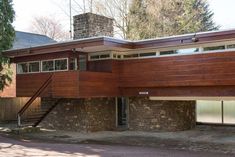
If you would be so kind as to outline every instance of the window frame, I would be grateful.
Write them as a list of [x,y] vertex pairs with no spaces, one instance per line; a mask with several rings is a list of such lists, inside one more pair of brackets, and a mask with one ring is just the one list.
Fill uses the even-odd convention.
[[[55,65],[54,59],[49,59],[47,60],[43,60],[39,61],[41,62],[41,71],[42,73],[49,72],[54,72],[55,70]],[[46,61],[53,61],[53,68],[54,70],[50,71],[44,71],[43,68],[43,62],[45,62]]]
[[[97,53],[89,55],[88,56],[88,60],[91,61],[104,60],[113,59],[117,59],[113,57],[113,53],[109,52],[110,53],[104,52],[100,52],[102,53]],[[102,57],[100,56],[105,56],[106,55],[109,57]],[[97,58],[92,58],[92,57],[96,57]]]
[[[28,62],[20,62],[16,64],[16,74],[28,74],[29,72],[28,73],[29,69]],[[19,64],[26,64],[27,66],[27,72],[20,73],[18,72],[18,68]]]
[[[28,63],[28,71],[29,75],[31,73],[40,73],[41,71],[40,61],[31,61],[26,63]],[[29,64],[32,63],[38,63],[39,65],[39,71],[37,72],[29,72]]]
[[[211,45],[205,46],[203,47],[203,51],[204,53],[213,52],[220,51],[229,50],[227,48],[227,44],[222,44],[220,45],[213,45],[209,46]],[[224,49],[218,49],[208,50],[204,50],[207,48],[214,48],[212,47],[216,48],[217,47],[224,47]],[[230,43],[230,45],[231,45],[231,44]]]
[[[54,72],[67,71],[68,71],[69,68],[68,65],[69,67],[68,62],[68,58],[57,58],[55,59],[42,60],[40,61],[41,63],[41,73]],[[55,70],[55,65],[55,60],[65,60],[66,59],[67,68],[64,70]],[[53,61],[53,68],[54,70],[50,71],[43,71],[43,62],[45,62],[46,61]]]
[[[54,70],[55,72],[60,71],[68,71],[69,68],[68,65],[69,67],[68,62],[68,58],[57,58],[59,59],[54,59]],[[55,67],[55,61],[59,61],[57,60],[66,60],[66,62],[67,68],[63,70],[56,70]]]
[[[72,57],[68,59],[68,63],[69,61],[68,66],[69,66],[68,69],[72,71],[80,70],[78,68],[78,58],[76,57]],[[71,60],[74,59],[74,65],[75,63],[74,68],[76,69],[71,70],[70,64],[72,63]]]

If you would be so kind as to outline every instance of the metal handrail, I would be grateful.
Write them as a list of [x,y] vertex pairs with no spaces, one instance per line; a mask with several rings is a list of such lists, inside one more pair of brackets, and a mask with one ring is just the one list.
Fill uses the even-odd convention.
[[29,107],[36,98],[46,89],[52,80],[52,78],[53,74],[52,73],[49,77],[36,92],[27,102],[21,109],[17,114],[18,127],[22,126],[21,125],[21,117],[23,114]]
[[49,114],[60,102],[64,99],[60,98],[62,99],[59,99],[52,105],[48,111],[46,111],[40,119],[40,120],[33,124],[33,127],[35,127]]

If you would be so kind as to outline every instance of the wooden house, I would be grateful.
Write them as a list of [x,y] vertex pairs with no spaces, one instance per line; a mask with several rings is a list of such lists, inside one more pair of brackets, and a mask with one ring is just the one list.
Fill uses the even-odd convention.
[[36,97],[42,97],[45,102],[44,107],[49,103],[53,102],[51,106],[43,112],[43,114],[36,118],[34,126],[40,124],[48,127],[55,128],[73,130],[86,130],[90,131],[105,130],[112,130],[118,127],[123,126],[131,130],[167,130],[169,131],[189,129],[195,127],[195,101],[191,101],[199,97],[235,97],[235,30],[217,31],[197,33],[153,39],[137,41],[130,41],[105,36],[113,34],[112,23],[112,19],[90,13],[74,16],[74,40],[70,41],[12,50],[5,51],[4,55],[11,58],[12,62],[17,64],[16,85],[16,97],[32,97],[19,114],[20,119],[23,113]]

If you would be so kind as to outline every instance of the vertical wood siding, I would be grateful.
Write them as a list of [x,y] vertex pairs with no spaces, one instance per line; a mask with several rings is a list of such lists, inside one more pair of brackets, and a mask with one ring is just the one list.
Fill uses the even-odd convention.
[[[8,121],[12,121],[17,119],[17,115],[18,111],[22,108],[29,99],[28,97],[22,97],[20,98],[0,98],[0,122]],[[26,111],[25,116],[29,115],[29,113],[38,108],[41,106],[41,99],[39,98],[37,98],[33,103],[31,107]]]

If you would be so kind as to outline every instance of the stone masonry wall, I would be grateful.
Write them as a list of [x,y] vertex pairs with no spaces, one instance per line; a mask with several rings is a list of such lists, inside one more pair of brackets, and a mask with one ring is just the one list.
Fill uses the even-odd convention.
[[100,36],[108,36],[112,37],[113,35],[113,19],[103,16],[91,13],[84,13],[86,14],[82,14],[74,16],[74,39],[79,39],[91,37]]
[[[60,130],[76,131],[83,132],[105,131],[112,130],[116,130],[116,113],[115,98],[90,98],[88,99],[64,99],[43,121],[40,125],[45,128]],[[195,109],[195,101],[159,101],[151,100],[147,97],[129,97],[129,115],[128,119],[129,123],[129,130],[146,131],[175,131],[186,130],[194,128],[196,124]],[[56,99],[42,98],[42,108],[49,103],[52,103],[56,101]]]
[[[72,131],[89,132],[98,131],[113,130],[115,129],[116,115],[115,98],[94,98],[90,99],[65,99],[59,104],[57,106],[43,121],[40,125],[45,128],[52,129],[65,130]],[[49,103],[53,103],[57,99],[42,98],[42,107]]]
[[142,98],[133,97],[129,98],[129,129],[131,130],[148,131],[175,131],[186,130],[194,128],[196,124],[195,109],[195,101],[161,101],[151,100],[150,101],[148,97]]

